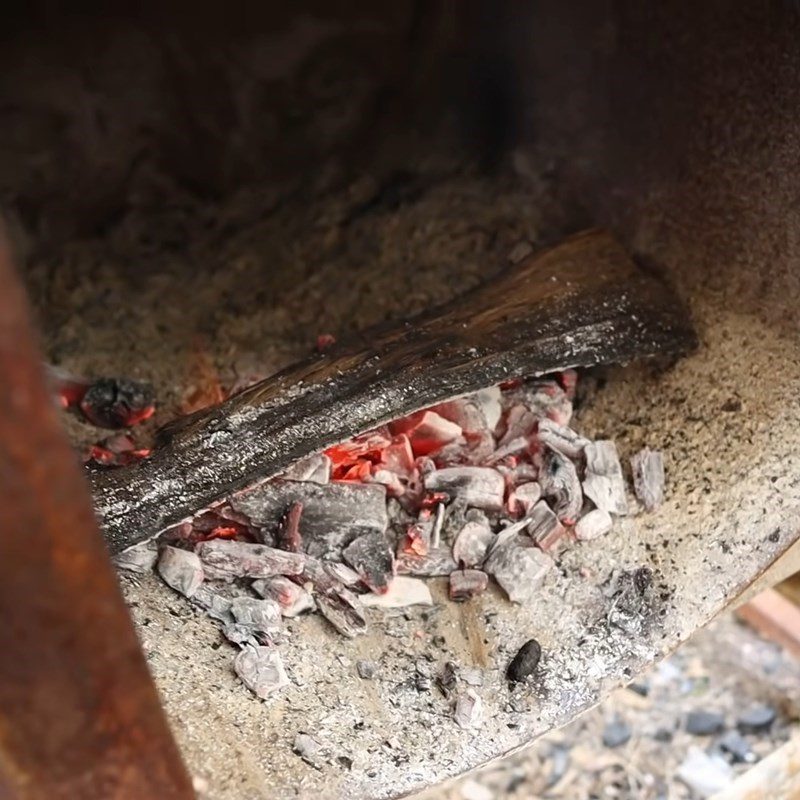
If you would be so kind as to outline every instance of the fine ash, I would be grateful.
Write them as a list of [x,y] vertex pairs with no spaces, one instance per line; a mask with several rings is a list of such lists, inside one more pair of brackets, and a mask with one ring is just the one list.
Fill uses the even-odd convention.
[[[531,603],[565,545],[602,536],[613,526],[613,517],[628,514],[626,484],[615,444],[609,440],[590,441],[569,427],[577,375],[571,370],[548,377],[513,381],[426,409],[298,462],[277,478],[244,491],[162,535],[157,550],[151,542],[129,549],[116,560],[121,568],[142,572],[155,568],[166,583],[217,621],[228,640],[240,649],[234,663],[236,674],[262,700],[289,684],[279,649],[283,634],[282,618],[318,610],[339,633],[353,638],[367,631],[365,608],[401,608],[434,603],[423,577],[449,576],[451,601],[464,601],[486,590],[492,577],[512,602]],[[614,573],[603,591],[610,602],[608,614],[586,635],[596,653],[598,674],[603,672],[603,657],[639,636],[647,622],[653,576],[646,570]],[[663,501],[664,468],[661,453],[645,450],[632,458],[633,487],[644,509],[653,510]],[[454,722],[465,729],[481,725],[481,699],[472,687],[453,696]],[[311,761],[308,741],[296,746]],[[568,679],[571,665],[564,663],[557,672]],[[557,691],[544,680],[540,691]],[[415,679],[429,684],[430,677],[423,674]]]

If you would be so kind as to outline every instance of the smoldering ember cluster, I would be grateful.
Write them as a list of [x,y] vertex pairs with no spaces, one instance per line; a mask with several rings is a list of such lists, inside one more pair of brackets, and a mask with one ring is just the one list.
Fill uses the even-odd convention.
[[[280,476],[232,496],[227,501],[164,533],[158,540],[133,547],[117,558],[120,567],[142,571],[155,567],[164,581],[218,621],[225,636],[240,649],[234,663],[235,672],[254,693],[264,699],[289,683],[280,654],[283,618],[317,610],[341,634],[352,638],[367,631],[367,609],[433,604],[426,578],[448,578],[450,600],[462,601],[486,591],[493,578],[512,603],[531,603],[562,548],[607,534],[615,517],[628,513],[625,478],[615,444],[609,440],[590,441],[570,427],[577,373],[569,370],[547,377],[512,381],[425,409],[298,462]],[[645,449],[631,459],[634,491],[646,511],[657,507],[663,498],[664,475],[662,454]],[[470,710],[456,708],[456,719]]]

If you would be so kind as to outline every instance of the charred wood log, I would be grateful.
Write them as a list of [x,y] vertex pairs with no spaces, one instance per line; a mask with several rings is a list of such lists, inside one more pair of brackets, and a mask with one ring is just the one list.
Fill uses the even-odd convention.
[[241,489],[274,476],[301,458],[396,418],[449,399],[515,377],[548,373],[570,367],[623,362],[659,354],[680,355],[695,345],[695,336],[686,312],[674,294],[657,279],[638,270],[619,244],[606,232],[594,230],[579,234],[551,249],[531,256],[490,282],[449,304],[402,323],[381,327],[363,335],[363,347],[341,345],[283,371],[220,404],[179,421],[168,430],[150,458],[131,466],[96,474],[92,478],[95,508],[113,553],[154,535]]

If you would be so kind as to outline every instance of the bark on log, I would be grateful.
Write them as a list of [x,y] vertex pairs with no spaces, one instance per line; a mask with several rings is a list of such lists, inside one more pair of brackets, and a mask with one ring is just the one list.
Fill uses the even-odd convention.
[[694,346],[696,339],[685,309],[667,286],[639,270],[620,246],[606,231],[592,230],[571,237],[555,247],[532,256],[497,278],[448,304],[410,320],[365,332],[361,346],[342,346],[288,368],[219,405],[178,421],[149,459],[132,466],[96,474],[92,480],[96,511],[112,553],[151,537],[242,488],[278,474],[296,460],[383,423],[425,407],[514,377],[541,374],[570,367],[624,362],[660,354],[680,355]]

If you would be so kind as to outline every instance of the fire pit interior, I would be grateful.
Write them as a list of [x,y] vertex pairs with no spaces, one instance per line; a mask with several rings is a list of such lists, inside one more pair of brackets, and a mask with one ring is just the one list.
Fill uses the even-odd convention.
[[[796,131],[797,21],[790,3],[750,12],[668,3],[645,13],[635,5],[565,9],[547,1],[522,12],[515,4],[394,3],[391,10],[307,2],[289,12],[272,4],[228,16],[143,6],[137,17],[24,10],[5,34],[0,111],[0,198],[36,315],[52,380],[62,388],[64,426],[83,457],[112,551],[162,532],[159,572],[120,570],[120,582],[179,745],[200,796],[237,800],[259,797],[392,797],[408,794],[518,748],[569,719],[691,635],[794,543],[800,506],[798,420]],[[516,361],[508,376],[469,374],[455,391],[415,397],[367,414],[361,385],[336,397],[336,413],[359,417],[351,430],[274,458],[268,475],[239,470],[223,492],[179,505],[186,487],[170,472],[170,502],[159,500],[168,448],[218,419],[208,410],[295,363],[334,363],[379,345],[373,326],[402,331],[402,322],[487,286],[578,232],[595,225],[610,229],[641,279],[687,310],[700,344],[668,349],[670,358],[633,360],[650,352],[621,350],[598,367],[570,359],[529,373]],[[358,496],[359,514],[396,534],[386,551],[365,530],[336,542],[321,529],[315,547],[333,547],[339,602],[350,581],[370,587],[368,604],[301,613],[324,579],[306,559],[318,487]],[[268,574],[236,567],[249,583],[220,584],[237,544],[258,541],[281,552],[282,566]],[[150,486],[156,511],[120,517],[126,486],[143,498]],[[436,353],[419,349],[407,369],[436,377]],[[504,554],[496,543],[520,536],[519,523],[537,548]],[[392,583],[417,576],[432,554],[451,561],[419,583]],[[256,663],[266,640],[279,640],[280,665]],[[209,585],[228,603],[264,594],[268,605],[215,606]],[[74,377],[120,376],[133,384],[83,384]],[[288,479],[304,486],[273,503],[270,493]],[[301,374],[280,390],[302,395]],[[658,458],[663,458],[666,485],[660,502]],[[131,424],[123,439],[102,426]],[[405,590],[423,604],[402,605]]]

